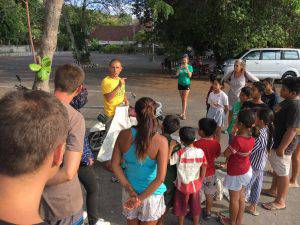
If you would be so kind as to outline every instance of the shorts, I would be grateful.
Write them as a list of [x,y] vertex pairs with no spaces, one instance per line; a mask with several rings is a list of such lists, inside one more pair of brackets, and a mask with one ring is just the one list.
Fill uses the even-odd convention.
[[213,195],[216,193],[216,179],[215,175],[211,175],[213,176],[204,177],[202,185],[204,193],[206,194]]
[[178,90],[190,90],[190,85],[182,85],[178,84]]
[[[128,220],[137,219],[140,221],[155,221],[159,219],[165,212],[166,208],[163,195],[151,195],[151,196],[144,200],[143,201],[139,207],[135,209],[129,211],[124,209],[123,214]],[[129,197],[128,193],[123,189],[122,192],[122,196],[123,202],[127,200]]]
[[243,186],[244,187],[245,187],[250,183],[252,176],[252,168],[250,167],[249,171],[246,173],[242,175],[232,176],[227,174],[225,177],[224,183],[224,187],[228,189],[228,190],[237,191],[241,190]]
[[201,206],[200,191],[199,191],[195,193],[187,194],[183,193],[176,189],[175,192],[173,209],[173,213],[177,216],[186,216],[188,212],[188,208],[191,215],[192,216],[199,216],[201,213]]
[[224,122],[225,118],[224,115],[224,111],[223,109],[219,109],[212,107],[210,107],[207,114],[207,118],[209,118],[214,119],[217,124],[217,126],[221,127],[222,125],[223,127],[225,120]]
[[269,156],[269,160],[271,165],[273,169],[276,174],[276,175],[281,176],[288,176],[290,171],[291,159],[291,155],[285,155],[282,157],[277,156],[276,151],[272,149]]

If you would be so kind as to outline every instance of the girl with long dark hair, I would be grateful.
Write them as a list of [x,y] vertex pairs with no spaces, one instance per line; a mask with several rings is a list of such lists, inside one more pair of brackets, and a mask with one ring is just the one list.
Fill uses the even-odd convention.
[[[165,213],[165,204],[163,195],[167,187],[163,184],[165,177],[168,159],[168,143],[167,139],[158,133],[158,123],[155,116],[156,102],[146,96],[137,101],[135,107],[136,115],[138,123],[136,127],[121,131],[117,139],[112,156],[112,167],[115,174],[118,178],[123,187],[123,213],[127,220],[127,224],[134,225],[142,223],[148,225],[157,224],[157,220]],[[121,165],[122,160],[124,165],[122,170]]]

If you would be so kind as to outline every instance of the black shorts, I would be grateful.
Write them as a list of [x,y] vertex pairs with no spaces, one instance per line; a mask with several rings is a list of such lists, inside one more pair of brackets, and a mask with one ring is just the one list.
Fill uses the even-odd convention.
[[190,85],[182,85],[178,84],[178,90],[190,90]]

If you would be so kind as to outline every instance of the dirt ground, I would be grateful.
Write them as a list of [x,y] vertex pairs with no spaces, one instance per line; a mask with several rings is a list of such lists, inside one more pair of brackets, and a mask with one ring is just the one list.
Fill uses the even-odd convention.
[[[151,97],[155,100],[163,103],[165,114],[175,114],[180,112],[181,106],[179,96],[177,90],[177,81],[168,75],[161,72],[159,59],[154,63],[149,61],[150,57],[142,55],[114,55],[92,54],[92,58],[93,62],[99,64],[100,68],[96,69],[85,69],[86,75],[86,79],[85,84],[89,92],[89,100],[87,104],[87,108],[81,109],[86,121],[87,130],[96,122],[96,118],[101,109],[88,107],[93,106],[99,106],[103,105],[103,100],[101,94],[99,85],[101,80],[107,73],[106,67],[111,58],[120,58],[123,63],[124,70],[122,76],[127,77],[126,90],[129,92],[134,92],[138,98],[145,96]],[[101,217],[112,224],[117,225],[125,224],[125,220],[121,214],[121,189],[120,184],[111,182],[111,174],[103,169],[101,165],[97,164],[95,168],[101,188],[99,208]],[[300,189],[290,189],[287,200],[287,209],[275,212],[269,212],[259,207],[260,216],[255,217],[245,214],[244,224],[249,225],[293,225],[300,224],[300,216],[299,212],[300,202]],[[20,75],[24,81],[24,85],[30,87],[33,81],[33,73],[29,71],[28,64],[32,62],[31,57],[0,57],[0,96],[6,92],[14,89],[16,83],[15,74]],[[203,79],[201,80],[192,80],[190,93],[187,117],[188,119],[181,124],[196,127],[199,119],[205,116],[206,109],[205,104],[205,97],[209,87],[209,82]],[[63,53],[54,57],[54,67],[63,63],[73,63],[71,53]],[[228,202],[224,200],[214,203],[214,211],[224,210],[228,209]],[[170,213],[165,224],[176,224],[176,218]],[[264,181],[264,187],[270,186],[271,177],[266,175]],[[222,149],[226,149],[227,135],[222,135]],[[208,222],[202,220],[202,224],[212,225],[219,223],[214,219]],[[271,198],[262,196],[261,202],[271,201]],[[129,97],[131,103],[133,106],[136,99]],[[188,219],[185,224],[192,224]],[[53,83],[51,79],[51,87],[53,87]]]

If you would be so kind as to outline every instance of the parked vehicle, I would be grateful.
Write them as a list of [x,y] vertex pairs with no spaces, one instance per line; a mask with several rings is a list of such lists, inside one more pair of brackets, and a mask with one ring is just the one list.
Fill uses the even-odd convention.
[[255,48],[243,52],[237,56],[233,59],[226,60],[222,66],[222,71],[224,75],[233,70],[234,68],[234,63],[235,59],[241,59],[246,61],[246,66],[247,70],[254,74],[254,75],[260,79],[270,78],[277,79],[282,79],[291,76],[296,77],[300,77],[300,49],[286,48]]

